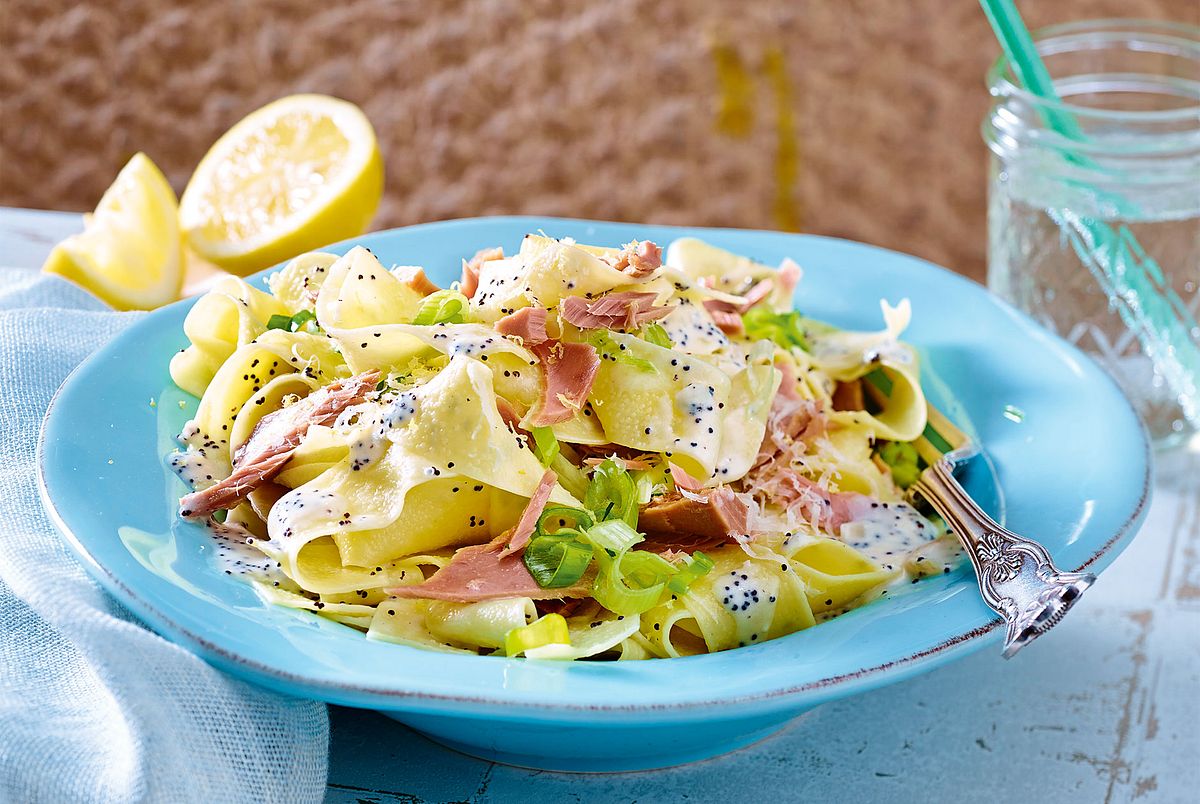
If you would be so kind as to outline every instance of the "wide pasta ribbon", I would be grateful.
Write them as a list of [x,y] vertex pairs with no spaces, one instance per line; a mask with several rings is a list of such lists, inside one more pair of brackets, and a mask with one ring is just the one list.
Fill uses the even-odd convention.
[[536,304],[546,307],[553,307],[568,296],[594,296],[635,282],[636,278],[615,268],[620,251],[613,249],[602,249],[580,246],[568,239],[560,240],[538,235],[526,235],[519,252],[514,258],[486,261],[481,268],[478,288],[471,298],[472,318],[490,324],[520,308]]
[[865,411],[843,411],[831,413],[829,420],[849,426],[858,426],[868,430],[877,438],[895,441],[910,441],[919,437],[926,426],[927,413],[925,397],[920,385],[918,360],[913,349],[897,340],[911,319],[911,304],[905,299],[894,307],[881,300],[885,328],[877,332],[836,331],[814,336],[811,340],[812,362],[831,378],[841,381],[862,380],[881,393],[876,394],[880,409],[876,414]]
[[[288,573],[305,587],[302,551],[313,541],[329,535],[338,549],[338,564],[364,567],[418,552],[484,541],[514,524],[542,476],[543,467],[500,417],[489,371],[481,362],[459,355],[429,382],[380,411],[379,418],[363,417],[363,424],[348,434],[351,456],[281,498],[272,509],[268,524],[272,543],[264,547],[276,554]],[[550,499],[564,504],[577,505],[575,498],[557,486]]]
[[271,315],[286,314],[286,308],[278,299],[253,287],[237,277],[224,277],[194,304],[184,321],[184,331],[191,344],[172,358],[170,372],[173,381],[181,388],[197,397],[202,396],[216,373],[237,349],[251,342],[264,331]]

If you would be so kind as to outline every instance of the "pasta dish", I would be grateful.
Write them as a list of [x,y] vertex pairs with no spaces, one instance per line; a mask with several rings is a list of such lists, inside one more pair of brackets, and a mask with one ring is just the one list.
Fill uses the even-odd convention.
[[930,575],[949,573],[962,556],[942,523],[907,504],[904,491],[939,453],[913,349],[898,340],[911,315],[908,301],[882,302],[882,329],[870,332],[843,331],[792,309],[801,268],[790,260],[768,267],[691,237],[673,241],[665,253],[650,240],[607,249],[531,233],[511,256],[494,247],[463,261],[461,280],[441,289],[417,266],[386,266],[366,249],[301,255],[268,279],[269,292],[229,276],[196,302],[185,321],[189,344],[170,363],[173,382],[201,400],[168,462],[192,490],[180,501],[180,515],[208,525],[224,572],[245,577],[265,600],[350,626],[375,639],[444,651],[551,659],[674,658],[756,644],[805,629]]

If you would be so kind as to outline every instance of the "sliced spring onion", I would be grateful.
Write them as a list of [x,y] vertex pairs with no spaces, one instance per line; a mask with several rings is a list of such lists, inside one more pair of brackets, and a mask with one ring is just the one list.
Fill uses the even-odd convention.
[[[539,517],[535,530],[536,535],[550,535],[568,532],[577,534],[593,525],[594,521],[590,512],[576,507],[560,505],[547,505]],[[568,522],[571,524],[560,524],[560,522]]]
[[291,331],[297,331],[306,326],[309,322],[316,323],[316,313],[310,310],[301,310],[292,316],[291,321]]
[[606,330],[591,330],[586,337],[587,342],[595,348],[600,355],[601,359],[607,359],[637,368],[644,371],[653,372],[657,371],[656,365],[645,359],[637,357],[622,349]]
[[593,656],[606,652],[615,648],[638,631],[640,624],[639,618],[632,617],[592,621],[575,627],[571,629],[571,645],[552,644],[538,648],[528,648],[525,653],[527,658],[569,660]]
[[[302,310],[291,316],[277,314],[269,317],[267,324],[267,330],[279,329],[289,332],[296,332],[302,329],[310,331],[319,330],[316,324],[316,314],[310,310]],[[312,327],[305,326],[312,321]]]
[[862,378],[878,389],[886,397],[890,397],[894,385],[892,380],[882,368],[876,368],[862,377]]
[[412,375],[407,373],[389,374],[379,381],[375,389],[378,392],[399,392],[404,386],[404,382]]
[[620,519],[632,528],[636,526],[638,513],[638,490],[636,484],[628,471],[611,459],[607,459],[594,469],[591,482],[585,495],[584,504],[594,515],[597,520]]
[[550,466],[558,476],[558,481],[574,498],[582,500],[585,495],[590,481],[582,469],[576,466],[560,452],[552,460]]
[[632,546],[642,541],[643,537],[625,522],[619,519],[615,519],[596,524],[586,530],[586,536],[593,545],[617,555],[629,550]]
[[631,616],[640,614],[656,605],[662,596],[668,576],[675,571],[671,564],[655,554],[644,551],[634,551],[629,548],[643,540],[643,536],[622,520],[612,519],[593,526],[586,531],[585,538],[597,548],[594,555],[600,569],[593,587],[593,597],[604,607],[620,615]]
[[463,294],[453,290],[439,290],[425,297],[412,321],[414,325],[454,324],[465,323],[467,319],[466,312],[468,305],[468,300]]
[[509,656],[515,656],[527,650],[553,644],[570,645],[570,638],[568,624],[562,615],[551,612],[528,625],[510,630],[505,637],[505,653]]
[[541,588],[566,588],[576,583],[582,578],[591,562],[593,554],[593,546],[569,534],[561,535],[545,535],[532,539],[525,548],[523,555],[524,563]]
[[565,588],[575,583],[586,573],[593,556],[593,545],[584,538],[583,529],[592,526],[593,520],[590,513],[582,509],[560,505],[552,505],[545,508],[538,519],[533,536],[525,548],[522,560],[541,588]]
[[934,428],[932,424],[927,424],[922,436],[939,452],[945,454],[954,450],[953,445]]
[[910,442],[887,442],[878,451],[879,458],[890,467],[893,479],[900,488],[907,488],[917,481],[920,475],[919,456],[915,447]]
[[635,483],[637,503],[640,506],[650,503],[654,496],[667,492],[669,475],[666,462],[658,466],[644,470],[635,470],[631,474]]
[[645,588],[630,585],[610,569],[601,571],[593,588],[593,596],[604,608],[624,616],[634,616],[642,614],[657,605],[665,587],[665,583],[661,583]]
[[663,595],[668,579],[675,569],[658,555],[645,551],[633,550],[612,556],[602,550],[596,550],[596,560],[600,568],[593,590],[593,597],[604,607],[620,615],[629,616],[638,615],[657,605]]
[[695,551],[686,565],[668,580],[668,589],[678,595],[686,594],[689,590],[691,585],[712,570],[714,566],[714,562],[701,551]]
[[636,529],[639,501],[656,487],[662,473],[646,472],[638,479],[611,458],[597,466],[583,496],[585,509],[560,505],[549,505],[539,516],[534,535],[524,551],[524,563],[541,588],[564,588],[578,582],[595,559],[599,569],[592,591],[594,598],[604,607],[622,616],[637,615],[657,605],[670,581],[679,580],[671,589],[684,594],[692,582],[712,569],[712,562],[700,552],[691,557],[685,567],[680,568],[655,553],[631,549],[645,538]]
[[534,451],[542,465],[549,467],[559,453],[559,444],[551,427],[533,427],[532,432],[534,443]]
[[582,535],[594,546],[599,571],[592,594],[602,606],[621,615],[632,616],[652,608],[661,597],[667,579],[674,570],[670,563],[651,553],[630,549],[644,539],[636,529],[638,513],[639,488],[630,473],[610,458],[595,468],[585,499],[585,505],[599,521],[585,530]]
[[755,306],[741,316],[747,337],[755,340],[764,339],[770,340],[785,348],[799,348],[807,352],[810,348],[804,324],[805,320],[796,310],[778,314],[765,306]]
[[670,577],[677,573],[675,566],[659,555],[651,552],[639,550],[631,550],[623,558],[620,564],[621,573],[624,579],[642,588],[647,588],[662,584]]
[[641,331],[641,337],[648,342],[654,345],[669,349],[673,347],[673,342],[665,329],[658,323],[652,322],[645,325]]

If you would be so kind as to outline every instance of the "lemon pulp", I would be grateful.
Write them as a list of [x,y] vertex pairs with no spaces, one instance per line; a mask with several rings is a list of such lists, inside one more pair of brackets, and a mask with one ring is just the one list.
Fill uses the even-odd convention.
[[85,217],[85,230],[55,245],[42,269],[75,282],[118,309],[150,309],[178,299],[184,271],[183,254],[175,194],[161,171],[145,154],[138,153],[125,165],[99,202],[94,213]]
[[219,139],[200,163],[181,199],[180,218],[188,242],[200,256],[233,272],[243,274],[265,268],[299,254],[362,233],[376,210],[382,191],[383,166],[373,128],[361,110],[347,102],[322,95],[296,95],[278,100],[250,114]]

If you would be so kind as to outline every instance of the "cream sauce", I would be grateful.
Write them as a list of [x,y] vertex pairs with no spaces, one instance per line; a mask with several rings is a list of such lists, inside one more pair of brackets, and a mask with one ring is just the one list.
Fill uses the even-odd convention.
[[746,561],[742,567],[717,577],[713,583],[713,591],[723,607],[733,616],[736,626],[736,637],[740,647],[766,639],[774,616],[780,580],[776,576],[759,571],[753,561]]
[[715,388],[711,386],[706,386],[696,383],[690,383],[680,390],[675,397],[675,405],[682,414],[694,420],[695,425],[708,425],[715,426],[719,424],[719,417],[716,409],[715,398]]
[[728,350],[731,344],[724,332],[717,326],[699,300],[681,296],[681,303],[669,314],[658,322],[671,338],[673,346],[676,350],[699,355],[711,354]]
[[340,430],[355,430],[353,439],[349,444],[349,456],[350,466],[353,471],[360,471],[375,463],[383,454],[389,435],[395,430],[407,425],[417,411],[418,399],[414,391],[406,391],[395,395],[390,401],[381,406],[377,404],[357,406],[353,415],[347,417],[347,410],[334,426]]
[[842,524],[839,533],[840,540],[861,553],[885,570],[893,571],[902,569],[908,555],[939,536],[938,529],[907,503],[881,503],[873,503],[863,514],[852,521]]
[[181,480],[197,491],[204,490],[229,475],[231,470],[228,462],[221,453],[223,449],[218,443],[201,432],[193,419],[186,423],[177,440],[186,448],[168,456],[168,465]]
[[281,570],[281,564],[254,547],[256,540],[254,536],[240,526],[220,523],[210,519],[206,526],[216,545],[216,559],[219,567],[226,575],[247,576],[276,587],[285,585],[291,587],[292,583]]
[[917,578],[950,573],[963,564],[967,557],[957,537],[949,533],[923,545],[908,555],[904,567],[910,576]]
[[700,459],[719,454],[721,434],[721,415],[716,397],[716,387],[697,383],[690,383],[677,392],[674,399],[675,407],[682,419],[676,431],[682,435],[674,439],[677,450]]
[[446,353],[452,357],[462,355],[467,357],[484,356],[490,351],[492,346],[499,340],[501,340],[500,336],[477,337],[461,336],[452,339]]
[[272,537],[272,543],[276,548],[283,549],[287,541],[297,532],[313,521],[326,521],[332,516],[340,513],[342,518],[338,522],[339,526],[345,527],[351,524],[353,519],[345,509],[346,501],[339,495],[331,491],[313,487],[309,484],[292,490],[279,499],[271,508],[267,527]]

